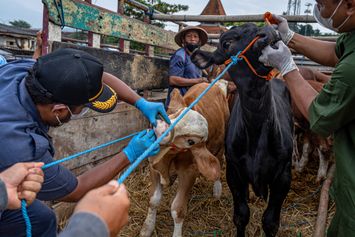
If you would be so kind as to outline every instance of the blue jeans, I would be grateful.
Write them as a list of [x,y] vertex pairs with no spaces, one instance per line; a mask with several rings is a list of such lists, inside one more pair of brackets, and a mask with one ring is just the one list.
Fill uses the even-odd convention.
[[[32,227],[32,237],[56,237],[56,217],[54,212],[48,207],[37,199],[31,205],[27,207],[28,214],[30,218]],[[0,220],[0,237],[26,237],[26,226],[22,214],[21,209],[17,210],[7,210],[2,213]]]

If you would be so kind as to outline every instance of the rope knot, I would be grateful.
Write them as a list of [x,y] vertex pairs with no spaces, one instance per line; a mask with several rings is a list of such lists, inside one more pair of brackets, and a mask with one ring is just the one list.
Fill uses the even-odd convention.
[[240,61],[244,59],[238,56],[242,53],[241,52],[240,50],[235,56],[231,56],[231,63],[233,64],[237,64],[239,60]]

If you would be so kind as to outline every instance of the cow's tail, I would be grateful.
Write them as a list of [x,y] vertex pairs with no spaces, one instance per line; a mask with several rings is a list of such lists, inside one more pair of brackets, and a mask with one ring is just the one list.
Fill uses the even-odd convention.
[[268,185],[266,184],[264,184],[260,182],[253,184],[253,189],[256,195],[257,196],[262,198],[266,201],[268,197]]
[[269,192],[268,191],[268,183],[266,177],[266,175],[262,173],[265,172],[265,166],[263,170],[263,165],[262,167],[260,157],[255,160],[254,167],[253,172],[254,170],[253,184],[252,186],[256,196],[261,197],[266,201],[268,197]]

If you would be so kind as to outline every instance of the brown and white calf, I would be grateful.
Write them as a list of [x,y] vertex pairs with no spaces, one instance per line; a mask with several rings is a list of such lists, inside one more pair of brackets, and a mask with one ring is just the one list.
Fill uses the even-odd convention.
[[[294,147],[294,151],[292,159],[292,164],[297,172],[302,172],[306,166],[309,160],[310,155],[314,152],[316,152],[318,156],[319,160],[319,165],[318,170],[317,177],[316,181],[319,182],[325,179],[328,171],[329,164],[332,160],[333,153],[332,152],[332,137],[325,138],[315,133],[310,130],[309,122],[307,120],[302,114],[297,107],[293,101],[292,103],[292,108],[294,116],[295,124]],[[320,82],[315,80],[306,75],[304,67],[300,71],[305,78],[309,78],[311,79],[306,81],[319,93],[323,87],[324,82]],[[301,147],[301,155],[298,148]]]
[[[162,197],[162,190],[163,186],[172,185],[176,177],[178,181],[177,193],[171,205],[171,214],[174,221],[174,237],[182,236],[182,227],[185,216],[187,212],[187,206],[191,190],[195,182],[195,180],[200,174],[210,181],[214,181],[214,196],[219,198],[222,190],[220,179],[221,173],[221,166],[220,162],[224,154],[224,141],[226,124],[229,117],[228,103],[224,94],[219,87],[213,86],[209,92],[185,116],[177,125],[173,131],[162,141],[161,152],[157,155],[149,159],[151,179],[152,183],[150,193],[150,199],[148,213],[140,234],[142,236],[151,236],[155,227],[157,209]],[[172,121],[189,105],[194,101],[197,97],[208,85],[206,82],[192,86],[183,98],[177,90],[173,90],[168,111],[169,116]],[[160,122],[156,129],[157,136],[160,136],[167,127],[166,123]]]

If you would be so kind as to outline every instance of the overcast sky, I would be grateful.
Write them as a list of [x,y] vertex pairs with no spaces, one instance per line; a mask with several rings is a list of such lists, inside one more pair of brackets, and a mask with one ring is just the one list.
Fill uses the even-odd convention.
[[[42,28],[42,19],[43,5],[41,0],[0,0],[0,22],[6,24],[10,21],[18,19],[24,20],[30,23],[33,28]],[[267,11],[278,14],[282,14],[283,11],[286,11],[288,0],[221,0],[227,15],[261,14]],[[189,6],[189,11],[178,13],[179,14],[189,14],[193,15],[200,14],[209,0],[164,0],[172,4],[183,4]],[[116,11],[117,7],[117,0],[91,0],[95,4],[111,10]],[[302,0],[301,14],[304,14],[305,6],[306,3],[310,3],[314,4],[315,0]],[[176,31],[177,29],[176,25],[172,23],[167,23],[169,29]]]

